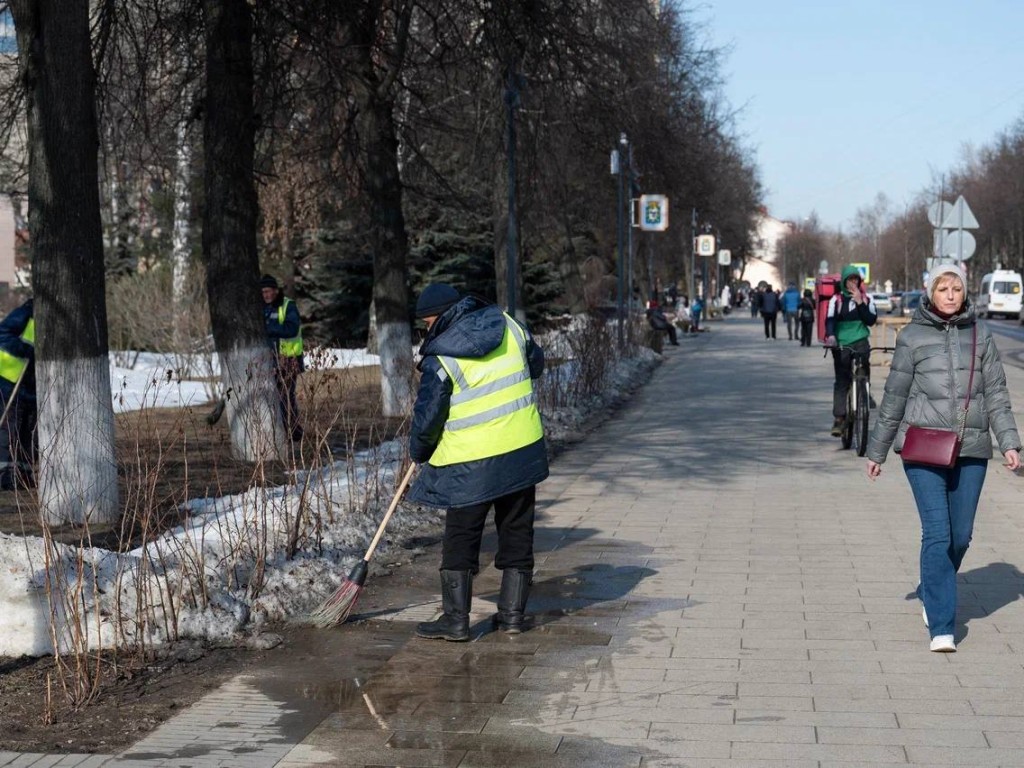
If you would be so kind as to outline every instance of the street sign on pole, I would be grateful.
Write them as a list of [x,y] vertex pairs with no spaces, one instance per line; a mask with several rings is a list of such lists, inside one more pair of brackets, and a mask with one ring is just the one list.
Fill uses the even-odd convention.
[[952,210],[954,206],[946,201],[938,201],[930,206],[927,213],[928,219],[932,226],[937,228],[943,226],[943,222]]
[[641,195],[639,199],[640,208],[639,229],[646,231],[665,231],[668,227],[669,200],[665,195],[652,195]]
[[704,234],[697,237],[697,254],[703,256],[714,256],[716,252],[716,241],[714,235]]
[[731,252],[730,250],[723,249],[718,251],[718,264],[722,266],[730,266],[732,261]]
[[976,242],[974,236],[968,231],[961,229],[956,229],[946,233],[943,239],[941,255],[950,257],[960,261],[964,261],[970,258],[974,254],[976,247]]
[[942,222],[941,226],[945,229],[976,229],[980,226],[978,222],[962,194],[950,208]]

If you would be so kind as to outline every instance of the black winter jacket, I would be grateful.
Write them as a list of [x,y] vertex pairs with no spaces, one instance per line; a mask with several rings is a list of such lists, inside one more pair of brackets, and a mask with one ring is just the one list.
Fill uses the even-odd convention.
[[776,315],[781,309],[781,303],[778,295],[771,291],[766,291],[761,294],[759,309],[762,315]]
[[[499,307],[470,296],[462,299],[437,319],[420,348],[422,359],[419,365],[421,378],[410,431],[410,457],[421,465],[408,498],[412,501],[438,507],[461,507],[486,502],[537,484],[548,476],[546,447],[544,439],[505,454],[479,460],[438,467],[428,463],[441,438],[448,415],[453,388],[438,359],[438,355],[466,358],[482,358],[500,345],[507,327],[504,314]],[[526,352],[531,379],[538,379],[544,366],[543,352],[527,331]]]

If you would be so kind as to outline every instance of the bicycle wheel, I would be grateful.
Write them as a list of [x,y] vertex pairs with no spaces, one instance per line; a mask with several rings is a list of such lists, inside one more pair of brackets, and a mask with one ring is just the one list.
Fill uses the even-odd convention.
[[842,449],[848,449],[851,447],[853,435],[853,418],[855,411],[855,385],[851,385],[847,399],[847,407],[846,416],[842,425],[841,438]]
[[862,378],[854,382],[857,389],[856,404],[853,421],[853,438],[857,455],[864,456],[867,448],[869,419],[869,404],[867,383]]

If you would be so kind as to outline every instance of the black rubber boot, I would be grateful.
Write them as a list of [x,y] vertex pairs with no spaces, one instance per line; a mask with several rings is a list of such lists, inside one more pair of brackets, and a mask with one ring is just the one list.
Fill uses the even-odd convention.
[[502,573],[502,581],[497,605],[498,609],[492,620],[493,628],[502,630],[508,634],[518,634],[523,631],[525,622],[525,608],[532,583],[532,571],[505,569]]
[[470,571],[459,571],[441,570],[441,577],[443,614],[437,621],[418,623],[416,632],[417,636],[430,639],[440,639],[459,642],[468,640],[470,636],[469,629],[469,616],[472,594],[472,575]]

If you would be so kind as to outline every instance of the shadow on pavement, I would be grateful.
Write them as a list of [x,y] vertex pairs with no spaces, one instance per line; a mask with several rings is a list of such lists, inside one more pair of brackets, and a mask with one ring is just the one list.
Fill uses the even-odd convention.
[[958,574],[958,602],[957,617],[966,637],[968,630],[967,625],[972,619],[990,617],[1001,609],[1019,600],[1024,594],[1024,574],[1014,564],[1003,562],[993,562],[983,566]]

